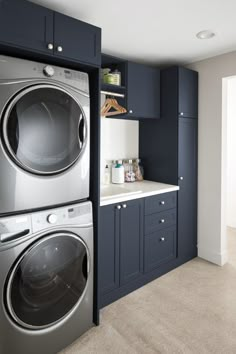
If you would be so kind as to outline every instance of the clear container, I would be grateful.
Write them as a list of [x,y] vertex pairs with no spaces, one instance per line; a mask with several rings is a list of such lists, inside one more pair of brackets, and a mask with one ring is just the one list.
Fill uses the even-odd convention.
[[132,160],[129,160],[128,163],[127,169],[125,173],[125,182],[135,182],[135,174],[133,170],[133,164]]
[[134,162],[133,169],[134,167],[135,179],[137,181],[143,181],[144,177],[144,170],[142,165],[141,164],[141,159],[136,159]]
[[110,179],[111,181],[110,174],[110,170],[108,165],[105,166],[104,175],[104,184],[106,185],[110,184]]

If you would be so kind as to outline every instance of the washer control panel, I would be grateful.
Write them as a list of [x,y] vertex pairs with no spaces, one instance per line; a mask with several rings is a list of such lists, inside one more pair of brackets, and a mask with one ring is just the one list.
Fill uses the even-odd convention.
[[40,230],[49,229],[56,226],[60,227],[64,225],[75,225],[82,226],[91,225],[93,221],[92,216],[92,202],[83,202],[85,203],[76,204],[71,206],[58,208],[53,209],[49,210],[32,213],[32,223],[33,233],[40,231]]

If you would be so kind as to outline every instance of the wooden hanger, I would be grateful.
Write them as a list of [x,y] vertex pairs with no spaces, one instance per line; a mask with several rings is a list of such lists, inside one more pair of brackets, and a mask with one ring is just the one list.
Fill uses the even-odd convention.
[[[107,98],[104,103],[101,109],[101,115],[104,116],[112,116],[125,113],[128,111],[125,108],[118,104],[117,100],[113,98]],[[112,109],[113,109],[113,111],[109,111]]]

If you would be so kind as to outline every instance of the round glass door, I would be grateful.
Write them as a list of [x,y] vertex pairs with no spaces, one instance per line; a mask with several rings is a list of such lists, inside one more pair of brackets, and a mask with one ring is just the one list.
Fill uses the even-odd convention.
[[23,327],[33,329],[39,329],[47,327],[54,324],[66,316],[73,309],[83,296],[86,287],[88,275],[88,263],[89,257],[86,245],[78,236],[71,234],[64,233],[60,234],[55,234],[45,237],[33,245],[30,249],[26,250],[24,255],[20,258],[11,273],[6,288],[6,301],[9,313],[16,322]]
[[56,86],[48,85],[35,85],[24,90],[13,99],[6,111],[3,122],[3,135],[6,148],[11,157],[20,166],[31,173],[40,174],[55,174],[63,171],[71,166],[79,157],[84,147],[86,140],[86,120],[83,112],[77,101],[67,92]]

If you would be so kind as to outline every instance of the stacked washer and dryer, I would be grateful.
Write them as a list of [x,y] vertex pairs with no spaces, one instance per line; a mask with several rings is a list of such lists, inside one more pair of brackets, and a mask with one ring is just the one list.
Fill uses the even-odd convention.
[[0,329],[0,354],[51,354],[56,353],[73,341],[93,325],[93,228],[92,205],[89,199],[90,135],[90,108],[88,74],[34,62],[4,56],[0,56],[0,122],[1,126],[0,153]]

